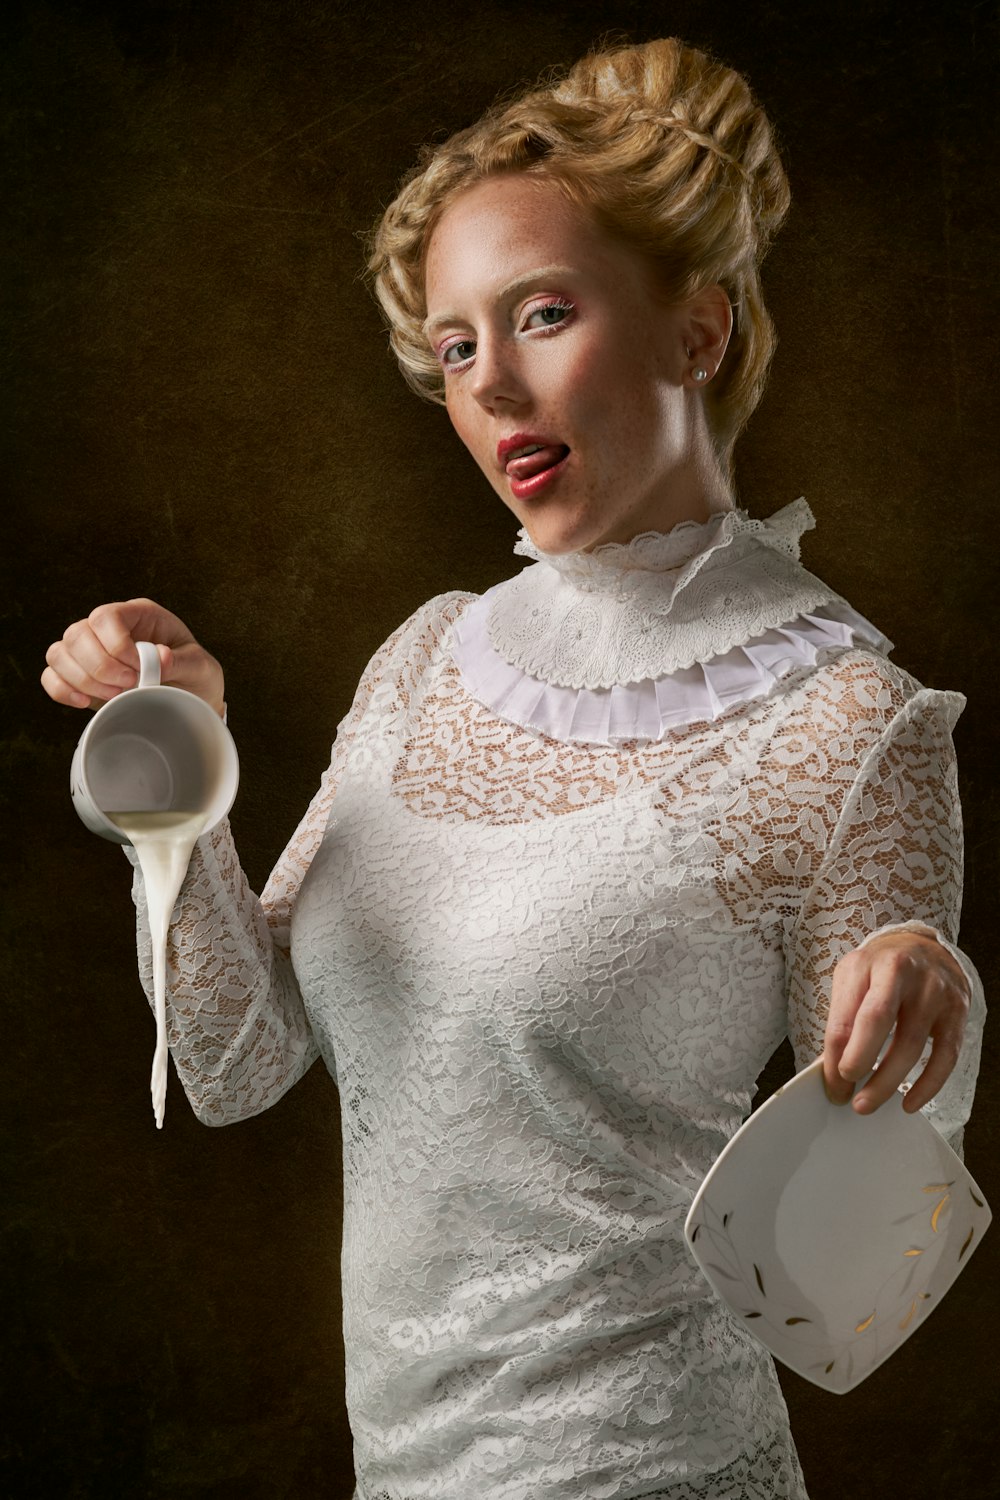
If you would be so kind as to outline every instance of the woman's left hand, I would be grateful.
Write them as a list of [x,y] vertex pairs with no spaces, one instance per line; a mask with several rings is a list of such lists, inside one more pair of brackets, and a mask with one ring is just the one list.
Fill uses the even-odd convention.
[[853,1099],[854,1110],[868,1114],[890,1099],[921,1057],[929,1037],[934,1047],[926,1066],[905,1096],[903,1108],[912,1113],[924,1106],[941,1088],[958,1059],[970,1006],[969,984],[959,964],[935,938],[912,931],[898,931],[879,937],[845,955],[834,969],[829,1017],[825,1035],[823,1071],[827,1095],[837,1104],[850,1101],[855,1085],[872,1071],[880,1050],[895,1026],[892,1042],[870,1082]]

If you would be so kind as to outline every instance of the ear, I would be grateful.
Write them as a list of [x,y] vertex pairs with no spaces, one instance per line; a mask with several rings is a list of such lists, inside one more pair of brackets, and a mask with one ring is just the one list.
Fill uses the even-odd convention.
[[[681,307],[681,330],[687,362],[683,377],[683,385],[688,388],[703,389],[717,372],[725,354],[733,330],[733,316],[729,295],[723,286],[716,283],[706,287]],[[705,374],[700,378],[695,378],[695,370],[704,370]]]

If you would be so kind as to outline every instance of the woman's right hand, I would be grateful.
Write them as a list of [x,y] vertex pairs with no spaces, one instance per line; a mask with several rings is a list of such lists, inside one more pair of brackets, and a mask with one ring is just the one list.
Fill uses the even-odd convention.
[[98,606],[86,619],[74,622],[46,653],[47,666],[40,679],[44,690],[57,702],[80,708],[97,707],[138,683],[139,657],[135,642],[143,640],[156,643],[160,658],[161,682],[186,689],[205,700],[221,717],[224,711],[224,679],[221,666],[195,639],[180,619],[150,599],[141,598]]

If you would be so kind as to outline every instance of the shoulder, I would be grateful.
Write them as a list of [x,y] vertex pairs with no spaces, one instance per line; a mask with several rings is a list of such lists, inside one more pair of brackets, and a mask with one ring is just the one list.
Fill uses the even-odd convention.
[[961,693],[925,687],[918,679],[880,653],[866,648],[848,650],[818,665],[802,685],[784,727],[787,732],[798,733],[814,745],[849,744],[852,759],[859,759],[882,741],[913,737],[940,742],[949,736],[967,701]]
[[841,652],[818,665],[808,678],[804,686],[802,701],[806,711],[831,708],[850,720],[865,719],[886,723],[922,688],[917,679],[882,654],[862,646]]
[[359,731],[362,722],[373,718],[384,724],[391,722],[408,709],[414,691],[430,664],[444,648],[453,622],[477,596],[469,591],[452,591],[434,597],[418,608],[397,627],[374,654],[361,676],[349,711],[338,725],[336,739],[342,745],[350,742]]
[[469,591],[455,590],[435,596],[419,607],[391,634],[373,660],[381,659],[383,665],[420,671],[432,661],[448,641],[452,625],[479,596]]
[[468,591],[451,591],[434,597],[418,608],[398,626],[375,653],[362,675],[348,720],[355,722],[374,705],[385,715],[408,706],[411,693],[430,665],[445,648],[453,623],[478,596]]

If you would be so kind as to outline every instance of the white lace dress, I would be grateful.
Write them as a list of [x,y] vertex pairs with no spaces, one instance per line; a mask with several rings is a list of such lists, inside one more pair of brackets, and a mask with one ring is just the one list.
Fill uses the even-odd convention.
[[[972,1020],[960,1065],[928,1112],[956,1143],[970,1108],[979,1053],[983,995],[974,968],[957,950],[963,846],[951,729],[964,704],[961,694],[927,690],[885,657],[889,641],[797,563],[798,535],[813,519],[801,500],[763,524],[738,511],[590,555],[547,559],[522,542],[534,564],[481,599],[460,592],[431,600],[393,635],[367,668],[318,793],[259,900],[248,890],[226,825],[200,841],[174,917],[168,1026],[176,1069],[200,1119],[222,1125],[266,1109],[320,1056],[339,1082],[344,1144],[343,1298],[358,1500],[802,1500],[805,1491],[771,1357],[722,1308],[685,1249],[681,1226],[700,1180],[748,1112],[759,1071],[787,1033],[801,1067],[820,1052],[832,968],[842,955],[888,924],[927,922],[959,958],[975,990]],[[152,989],[141,887],[136,889],[144,983]]]

